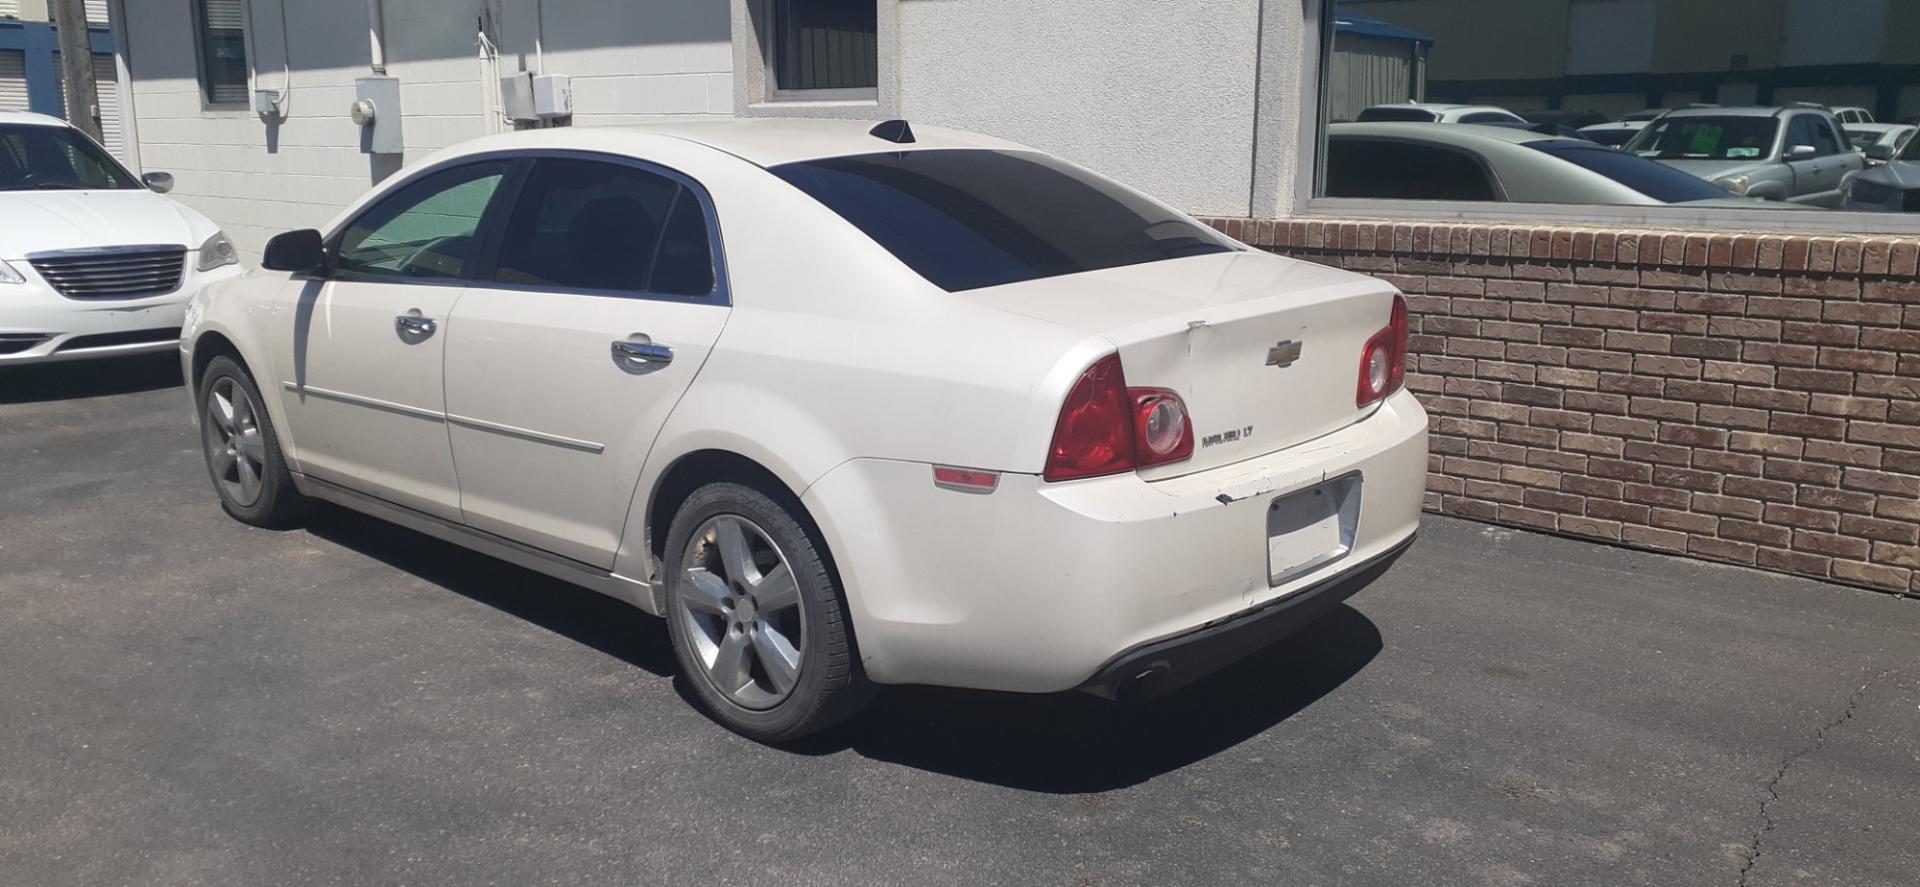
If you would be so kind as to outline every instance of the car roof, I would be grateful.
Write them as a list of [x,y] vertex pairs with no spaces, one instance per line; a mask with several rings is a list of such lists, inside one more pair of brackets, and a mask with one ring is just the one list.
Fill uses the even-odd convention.
[[1883,134],[1899,130],[1915,128],[1910,124],[1887,123],[1881,122],[1862,122],[1845,124],[1849,131],[1879,132]]
[[676,138],[701,144],[763,167],[829,157],[942,149],[988,149],[1025,151],[1030,149],[1016,143],[974,133],[931,126],[911,126],[914,142],[901,144],[870,134],[877,122],[837,119],[771,118],[735,118],[612,127],[591,127],[596,131],[624,131]]
[[1790,112],[1801,111],[1814,113],[1831,114],[1827,109],[1815,107],[1767,106],[1736,106],[1732,107],[1704,107],[1675,109],[1662,116],[1666,118],[1711,117],[1748,117],[1763,118],[1774,117]]
[[53,116],[30,112],[8,111],[0,111],[0,124],[17,124],[62,127],[69,126],[65,121]]
[[1416,122],[1346,122],[1329,125],[1329,136],[1389,137],[1440,143],[1462,147],[1474,147],[1491,141],[1519,145],[1556,141],[1570,142],[1583,145],[1594,145],[1584,140],[1545,134],[1525,128],[1482,124],[1453,124],[1442,126]]
[[1494,106],[1447,103],[1407,102],[1375,104],[1369,108],[1401,108],[1431,110],[1435,111],[1456,110],[1474,108],[1491,108]]

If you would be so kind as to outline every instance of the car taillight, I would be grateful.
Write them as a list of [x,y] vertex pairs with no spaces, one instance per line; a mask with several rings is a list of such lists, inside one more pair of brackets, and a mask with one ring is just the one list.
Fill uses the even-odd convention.
[[1403,386],[1408,347],[1408,321],[1406,301],[1397,294],[1393,300],[1390,324],[1368,340],[1362,351],[1355,405],[1363,407],[1383,399]]
[[1044,480],[1052,482],[1116,474],[1138,468],[1180,461],[1191,457],[1194,438],[1191,422],[1179,394],[1162,388],[1127,388],[1119,355],[1114,353],[1095,362],[1078,378],[1062,405],[1043,473]]

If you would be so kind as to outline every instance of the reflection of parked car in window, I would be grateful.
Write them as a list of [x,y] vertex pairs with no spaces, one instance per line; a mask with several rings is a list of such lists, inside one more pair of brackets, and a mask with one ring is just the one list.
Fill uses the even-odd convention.
[[1863,124],[1848,124],[1844,128],[1855,150],[1863,154],[1871,165],[1877,165],[1897,156],[1920,127],[1902,124],[1867,123]]
[[1865,159],[1854,152],[1831,112],[1815,108],[1752,107],[1748,108],[1690,108],[1671,111],[1653,122],[1627,145],[1625,150],[1704,178],[1736,194],[1829,207],[1839,204],[1841,183],[1848,173],[1865,168]]
[[1834,116],[1843,124],[1868,124],[1876,122],[1873,114],[1865,108],[1857,107],[1841,107],[1831,109]]
[[1527,123],[1526,119],[1512,112],[1494,106],[1426,103],[1410,103],[1378,105],[1364,109],[1357,117],[1358,122],[1428,122],[1451,123]]
[[1618,148],[1626,144],[1647,126],[1647,121],[1635,121],[1624,120],[1581,127],[1578,131],[1582,138],[1610,147]]
[[1721,204],[1740,207],[1767,206],[1759,201],[1736,197],[1703,180],[1670,167],[1583,140],[1549,136],[1504,126],[1470,125],[1442,127],[1397,123],[1348,123],[1329,126],[1327,197],[1577,204]]
[[0,112],[0,365],[169,351],[176,348],[187,302],[206,282],[238,274],[234,249],[224,234],[202,215],[156,192],[171,188],[171,176],[150,172],[146,185],[80,131],[57,118],[36,114]]
[[1920,212],[1920,139],[1910,138],[1897,156],[1890,162],[1849,175],[1843,186],[1843,209],[1858,211],[1903,212]]

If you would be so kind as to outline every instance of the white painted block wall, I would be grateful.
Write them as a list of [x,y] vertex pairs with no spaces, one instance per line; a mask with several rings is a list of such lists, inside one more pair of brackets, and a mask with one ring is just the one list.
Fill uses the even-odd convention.
[[[359,150],[360,130],[348,119],[355,79],[368,73],[367,4],[345,0],[255,0],[251,7],[256,85],[274,90],[290,86],[286,121],[271,125],[244,108],[206,107],[199,85],[189,0],[141,0],[127,3],[126,24],[142,167],[175,173],[177,197],[223,226],[249,261],[256,260],[266,240],[280,231],[321,225],[393,167]],[[544,70],[572,75],[577,125],[602,125],[688,117],[726,116],[732,113],[730,26],[726,5],[705,0],[545,0],[543,22],[535,23],[531,3],[501,0],[501,73],[538,66],[533,46],[537,23],[544,29]],[[484,0],[385,0],[388,72],[401,80],[406,163],[486,131],[477,35]],[[288,11],[283,41],[280,9]]]

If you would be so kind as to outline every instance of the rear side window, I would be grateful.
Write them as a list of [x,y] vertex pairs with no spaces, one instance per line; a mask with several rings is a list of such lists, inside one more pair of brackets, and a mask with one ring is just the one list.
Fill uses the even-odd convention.
[[1436,113],[1423,109],[1399,107],[1371,107],[1361,111],[1356,118],[1358,122],[1433,122],[1438,119]]
[[966,149],[944,149],[837,157],[774,166],[770,171],[834,211],[927,280],[949,291],[961,291],[1053,276],[1232,250],[1219,236],[1177,214],[1073,166],[1038,154]]
[[1730,197],[1730,193],[1705,180],[1663,164],[1631,154],[1571,140],[1531,142],[1527,147],[1549,154],[1599,174],[1649,197],[1668,203],[1676,203]]
[[1335,138],[1329,141],[1327,165],[1327,197],[1476,201],[1493,201],[1499,199],[1491,177],[1478,161],[1462,152],[1406,142],[1369,139]]
[[630,166],[588,160],[542,159],[535,162],[505,224],[493,276],[497,282],[562,288],[657,293],[694,296],[712,292],[715,280],[705,214],[698,197],[672,178]]

